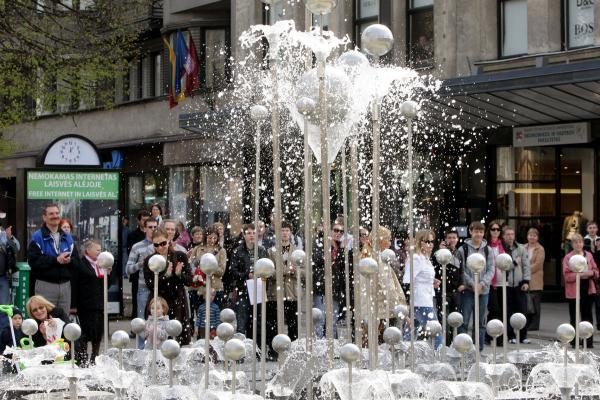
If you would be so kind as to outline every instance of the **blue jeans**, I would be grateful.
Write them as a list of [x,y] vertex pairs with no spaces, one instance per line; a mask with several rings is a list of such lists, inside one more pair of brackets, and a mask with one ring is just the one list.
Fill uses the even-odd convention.
[[[315,332],[317,338],[323,338],[325,331],[326,314],[325,307],[325,300],[323,295],[313,295],[313,307],[315,307],[322,311],[323,317],[321,321],[314,326]],[[337,300],[333,300],[333,337],[337,339],[337,324],[339,316],[339,303]]]
[[[467,333],[471,318],[474,313],[474,292],[465,289],[461,296],[461,309],[463,316],[464,324],[458,328],[459,333]],[[485,342],[486,324],[486,314],[489,294],[481,294],[479,297],[479,343],[480,351],[483,351]],[[472,337],[474,338],[475,334],[473,329]]]
[[[143,319],[145,316],[145,310],[148,300],[150,294],[150,290],[144,285],[138,286],[137,299],[137,317]],[[144,349],[144,345],[145,339],[139,335],[137,345],[139,349]]]
[[5,305],[12,304],[10,297],[10,293],[9,280],[7,276],[3,276],[1,277],[0,278],[0,304]]

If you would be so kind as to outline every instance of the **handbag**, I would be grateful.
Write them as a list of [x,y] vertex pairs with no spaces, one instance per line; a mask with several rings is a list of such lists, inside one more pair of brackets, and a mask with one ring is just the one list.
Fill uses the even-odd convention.
[[528,292],[525,293],[526,299],[526,309],[527,315],[535,315],[537,312],[534,304],[533,299],[530,293]]

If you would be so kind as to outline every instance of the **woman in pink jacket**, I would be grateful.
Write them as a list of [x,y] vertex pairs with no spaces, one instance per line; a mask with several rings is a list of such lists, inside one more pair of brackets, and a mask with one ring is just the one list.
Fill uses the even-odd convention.
[[[569,267],[569,261],[572,256],[577,255],[585,256],[588,264],[587,272],[582,272],[580,278],[580,305],[581,321],[587,321],[593,324],[592,305],[594,298],[597,294],[596,283],[600,277],[600,273],[591,253],[584,250],[583,247],[584,243],[583,238],[580,234],[575,234],[571,240],[573,250],[566,255],[563,260],[562,265],[565,284],[565,296],[569,303],[570,324],[575,326],[576,322],[576,273],[572,272]],[[593,339],[589,338],[587,344],[589,349],[593,347]],[[572,342],[573,348],[576,343]]]

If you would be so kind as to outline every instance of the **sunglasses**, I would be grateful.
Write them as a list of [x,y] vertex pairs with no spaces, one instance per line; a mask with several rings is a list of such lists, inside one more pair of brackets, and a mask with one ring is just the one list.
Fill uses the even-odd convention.
[[502,229],[498,228],[490,228],[490,231],[499,231]]
[[344,233],[344,230],[342,229],[335,228],[334,227],[333,232],[338,233]]
[[430,244],[428,245],[434,244],[435,241],[433,240],[424,240],[423,243]]
[[167,241],[162,241],[164,242],[157,243],[153,243],[153,245],[155,248],[162,247],[166,246],[168,243]]

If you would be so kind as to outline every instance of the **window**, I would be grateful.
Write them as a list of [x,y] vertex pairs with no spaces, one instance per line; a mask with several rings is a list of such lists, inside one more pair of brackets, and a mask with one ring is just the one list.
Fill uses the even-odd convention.
[[528,28],[527,17],[527,0],[504,0],[500,2],[501,34],[500,36],[501,40],[501,56],[504,57],[527,54],[528,52],[528,40],[527,32]]
[[161,53],[156,53],[153,57],[153,77],[154,83],[153,81],[154,96],[159,96],[163,95],[162,74],[162,62]]
[[217,90],[222,90],[227,86],[228,76],[228,64],[227,37],[227,33],[225,29],[206,29],[204,32],[204,41],[205,45],[203,61],[200,62],[204,64],[205,74],[205,87]]
[[433,0],[409,0],[408,17],[409,21],[408,26],[408,45],[409,65],[414,68],[428,67],[433,65],[433,59],[434,51],[433,42],[434,38],[433,11]]
[[360,47],[360,39],[363,32],[368,26],[379,22],[379,0],[355,0],[355,44]]
[[594,44],[595,28],[594,0],[565,0],[566,16],[567,38],[567,48],[575,48],[589,46]]

